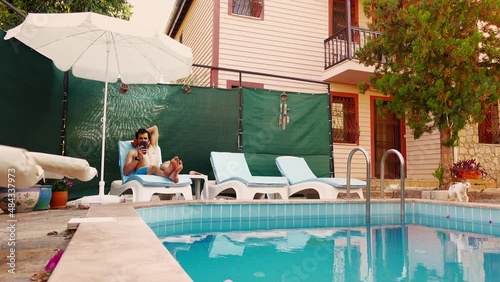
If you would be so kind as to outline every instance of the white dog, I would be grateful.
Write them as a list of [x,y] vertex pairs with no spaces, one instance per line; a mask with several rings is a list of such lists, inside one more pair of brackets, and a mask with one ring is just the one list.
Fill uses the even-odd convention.
[[457,200],[461,202],[463,201],[467,202],[469,201],[469,197],[467,195],[467,191],[471,186],[472,185],[468,182],[458,182],[460,183],[455,183],[450,186],[449,189],[449,196],[450,200],[454,200],[459,199]]

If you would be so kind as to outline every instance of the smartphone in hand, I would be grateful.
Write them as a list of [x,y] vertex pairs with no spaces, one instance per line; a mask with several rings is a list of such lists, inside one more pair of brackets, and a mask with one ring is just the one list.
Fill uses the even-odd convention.
[[147,149],[148,143],[147,141],[140,141],[139,144],[139,146],[143,154],[145,154]]
[[139,144],[140,147],[146,148],[148,144],[148,142],[146,141],[140,141]]

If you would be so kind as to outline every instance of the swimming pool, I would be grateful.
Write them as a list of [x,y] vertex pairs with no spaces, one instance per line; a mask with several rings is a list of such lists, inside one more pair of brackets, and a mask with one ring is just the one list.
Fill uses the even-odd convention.
[[[181,250],[200,245],[206,252],[205,257],[209,257],[214,243],[220,245],[220,241],[235,235],[229,232],[251,231],[253,235],[255,230],[274,230],[266,232],[303,232],[316,244],[320,238],[333,250],[334,234],[358,234],[344,239],[350,246],[336,252],[348,255],[357,262],[339,267],[332,263],[325,273],[331,273],[331,277],[321,276],[327,280],[317,280],[316,271],[305,272],[310,276],[298,275],[283,269],[272,275],[270,270],[260,271],[251,267],[248,271],[255,281],[359,281],[366,279],[377,281],[393,281],[398,279],[416,281],[438,281],[460,277],[460,281],[487,281],[500,275],[493,267],[500,263],[500,244],[498,240],[500,233],[500,210],[489,207],[470,207],[466,205],[437,204],[415,201],[407,202],[405,206],[405,222],[401,226],[399,202],[392,201],[376,202],[372,204],[371,223],[367,225],[364,212],[365,206],[364,202],[347,201],[327,203],[266,203],[244,204],[230,203],[164,206],[136,210],[158,237],[177,236],[163,240],[173,243],[168,248],[174,255],[186,253]],[[190,273],[190,266],[210,265],[213,273],[214,265],[204,261],[198,253],[197,263],[187,258],[185,265],[181,259],[176,258],[195,281],[225,281],[220,279],[237,278],[232,281],[252,281],[247,278],[238,280],[237,272],[209,280],[205,269],[202,280]],[[304,269],[315,269],[316,264],[309,259],[318,245],[309,246],[305,244],[305,257],[294,257]],[[216,264],[220,273],[225,269],[233,269],[234,262],[227,262],[225,257]],[[261,262],[263,258],[255,255],[249,261]],[[355,272],[358,276],[349,278],[343,274]],[[252,253],[251,247],[244,245],[244,252]],[[269,246],[256,252],[264,254],[266,249],[273,249]],[[333,235],[319,237],[314,232]],[[232,255],[240,262],[246,258]],[[293,271],[293,263],[284,268]],[[337,258],[333,251],[328,257]],[[288,237],[283,233],[279,240]],[[178,242],[184,238],[190,242]],[[275,262],[286,260],[273,258]],[[235,251],[242,247],[236,244]],[[262,237],[264,233],[252,236]],[[274,251],[265,256],[278,253]]]

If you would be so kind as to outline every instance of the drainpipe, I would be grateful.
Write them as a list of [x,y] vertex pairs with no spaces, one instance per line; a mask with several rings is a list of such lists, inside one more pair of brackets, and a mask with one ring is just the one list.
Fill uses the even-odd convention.
[[346,1],[347,19],[347,55],[349,59],[352,59],[351,52],[351,44],[352,40],[351,27],[351,1],[349,0]]

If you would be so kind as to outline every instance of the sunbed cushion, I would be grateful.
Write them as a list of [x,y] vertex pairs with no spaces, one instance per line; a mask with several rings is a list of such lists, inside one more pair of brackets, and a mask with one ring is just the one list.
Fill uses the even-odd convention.
[[311,171],[304,158],[299,157],[287,156],[276,157],[276,164],[281,174],[287,177],[290,184],[294,185],[305,181],[309,181],[312,179],[317,179],[316,175]]
[[247,186],[254,187],[280,187],[288,185],[287,179],[284,177],[256,176],[252,176],[243,153],[217,152],[211,152],[211,161],[217,183],[224,183],[233,180],[241,182]]
[[[304,158],[291,156],[282,156],[277,158],[276,159],[276,164],[282,175],[286,176],[288,178],[288,182],[292,185],[308,182],[316,181],[326,183],[331,185],[337,188],[347,188],[347,178],[317,178],[314,174],[310,169],[307,163]],[[366,187],[366,182],[358,179],[351,178],[350,183],[350,188],[361,188]]]
[[285,177],[255,176],[250,176],[252,177],[245,178],[233,177],[229,178],[224,181],[225,182],[232,180],[236,180],[241,182],[250,187],[280,187],[288,185],[287,179]]
[[243,153],[216,152],[211,152],[210,160],[212,164],[214,171],[214,175],[218,183],[222,183],[226,181],[233,180],[249,179],[252,176]]
[[[316,180],[320,182],[323,182],[332,185],[337,188],[347,188],[347,179],[345,178],[317,178]],[[366,182],[358,179],[352,178],[350,180],[350,188],[362,188],[366,187]]]
[[191,179],[186,175],[179,175],[179,182],[175,183],[171,180],[165,177],[153,175],[139,175],[133,174],[128,177],[126,183],[135,180],[139,181],[143,185],[146,190],[148,186],[155,187],[164,187],[168,188],[179,187],[185,186],[192,183]]

